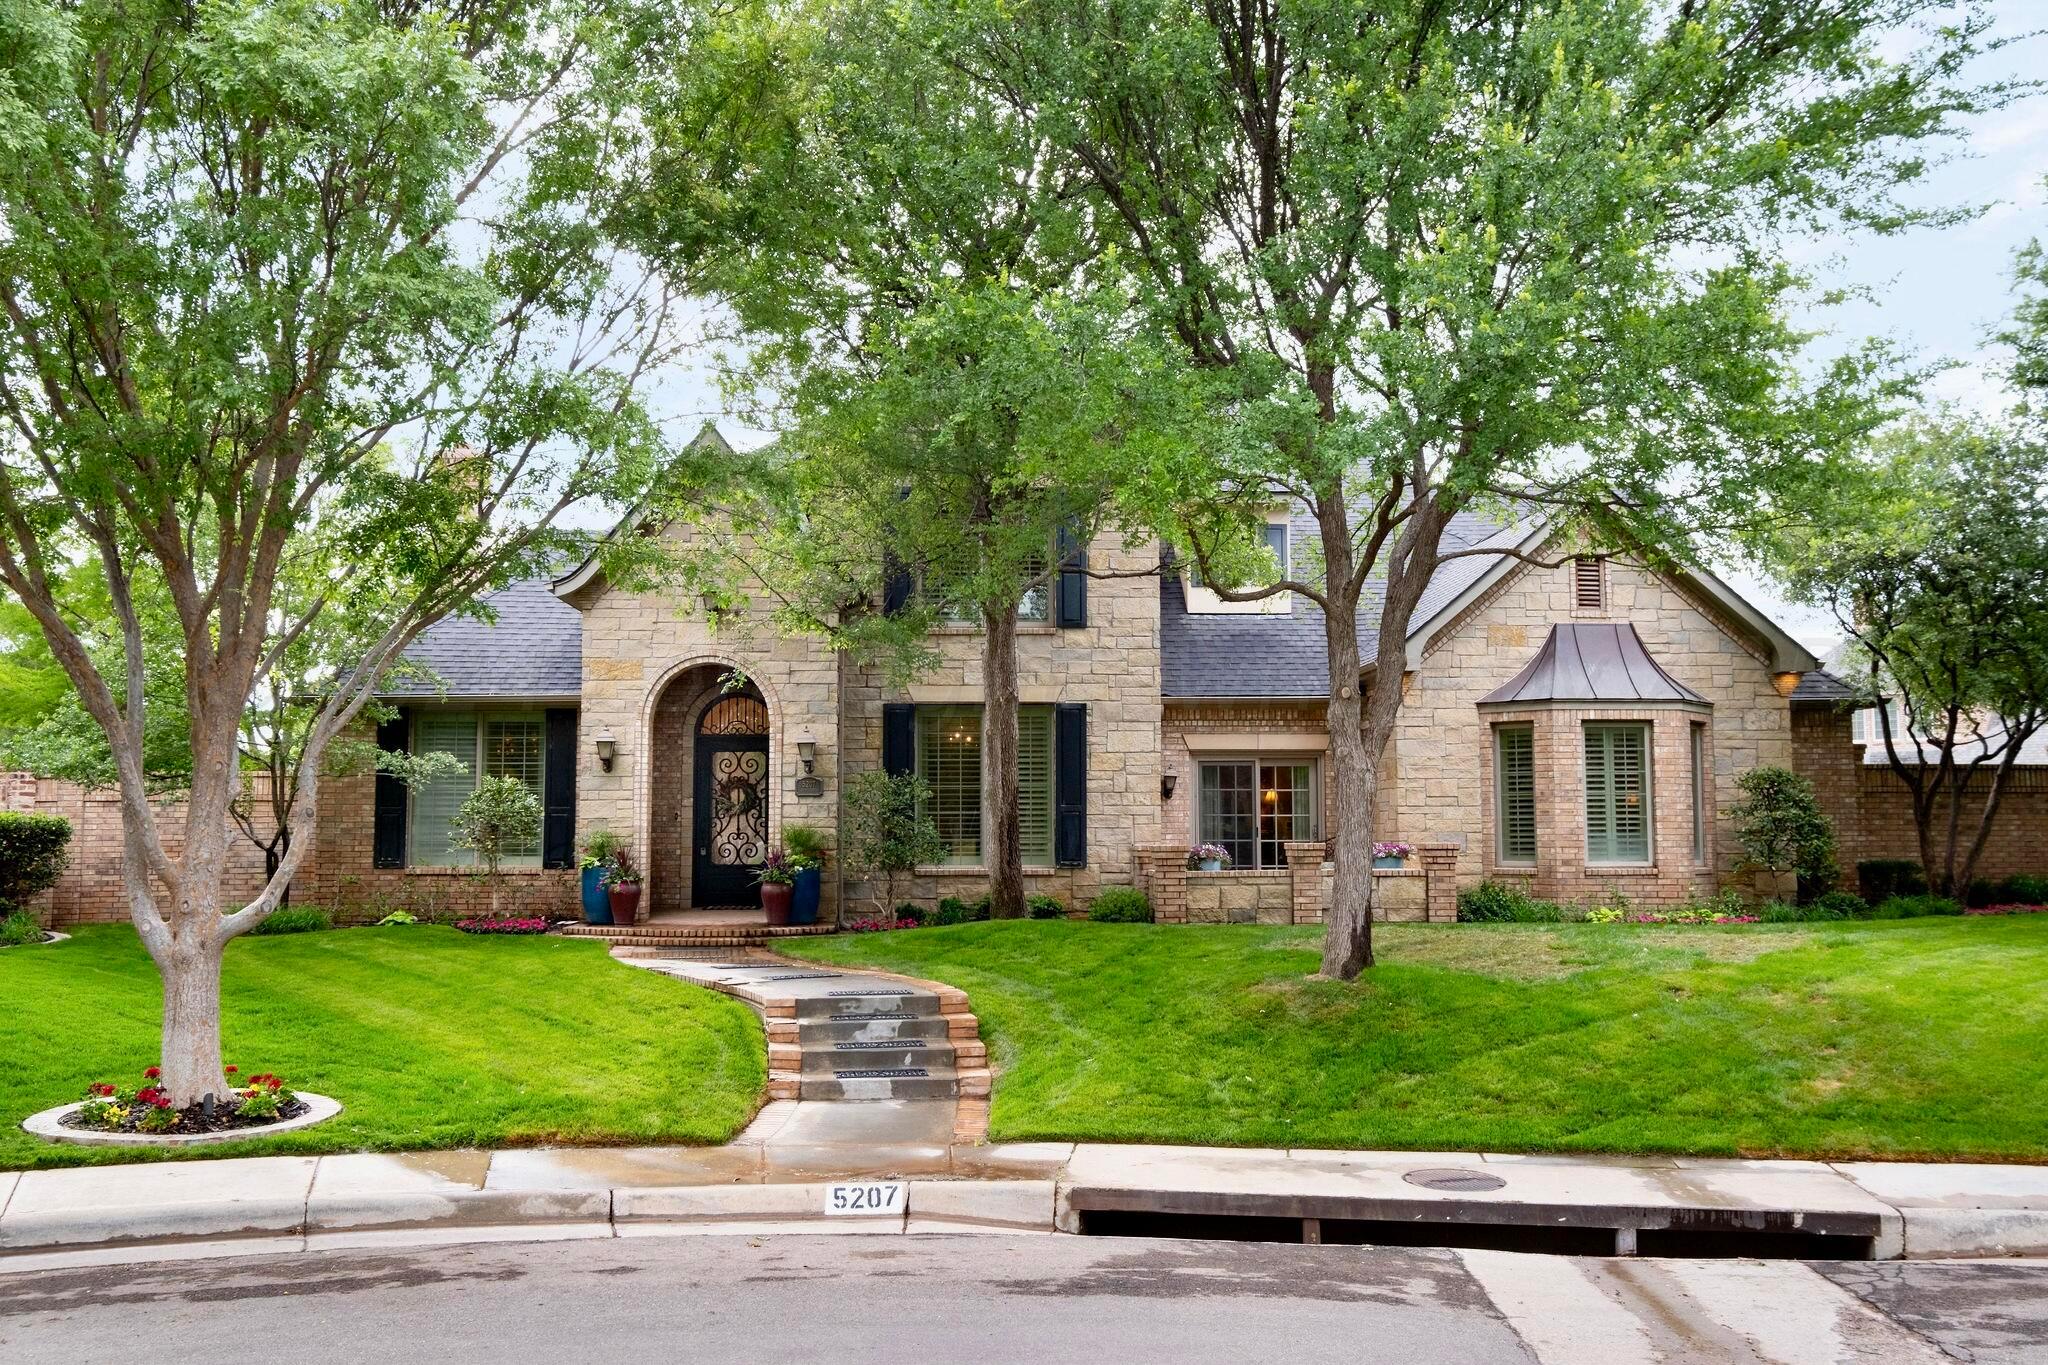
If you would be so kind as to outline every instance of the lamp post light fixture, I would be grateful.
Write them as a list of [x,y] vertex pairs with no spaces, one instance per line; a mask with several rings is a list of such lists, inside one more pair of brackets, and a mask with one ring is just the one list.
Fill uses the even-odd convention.
[[616,739],[608,728],[599,731],[594,738],[594,746],[602,771],[608,773],[612,771],[617,748]]
[[817,754],[817,742],[814,735],[807,730],[796,735],[795,742],[803,773],[807,775],[814,773]]

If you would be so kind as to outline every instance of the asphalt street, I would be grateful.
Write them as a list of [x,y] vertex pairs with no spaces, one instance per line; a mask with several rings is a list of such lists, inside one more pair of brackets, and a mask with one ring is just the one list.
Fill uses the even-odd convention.
[[762,1236],[653,1237],[307,1253],[0,1273],[0,1359],[14,1365],[111,1360],[284,1359],[302,1363],[424,1360],[529,1365],[649,1359],[723,1362],[1014,1361],[1383,1361],[1417,1365],[1583,1365],[1968,1361],[1996,1365],[2048,1362],[2048,1262],[1823,1263],[1572,1259],[1509,1253],[1040,1236]]

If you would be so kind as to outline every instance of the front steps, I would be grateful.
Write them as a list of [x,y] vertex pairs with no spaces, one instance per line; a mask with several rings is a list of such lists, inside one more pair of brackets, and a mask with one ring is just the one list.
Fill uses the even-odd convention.
[[878,983],[796,999],[792,1017],[768,1018],[771,1097],[807,1100],[867,1101],[954,1098],[987,1091],[986,1055],[973,1016],[965,1012],[965,1001],[943,1000],[937,991]]
[[836,926],[825,924],[794,926],[770,926],[763,923],[699,923],[655,920],[630,926],[573,924],[559,930],[563,936],[604,940],[616,947],[694,949],[764,947],[778,940],[833,933]]

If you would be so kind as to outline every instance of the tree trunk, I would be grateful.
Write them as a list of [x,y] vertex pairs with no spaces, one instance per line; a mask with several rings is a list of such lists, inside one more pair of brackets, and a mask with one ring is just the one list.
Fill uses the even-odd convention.
[[228,1092],[223,1064],[220,1036],[221,973],[224,945],[213,932],[189,932],[182,941],[174,941],[162,967],[164,1008],[158,1086],[167,1092],[173,1104],[181,1108],[197,1103],[208,1093],[223,1099]]
[[1326,614],[1326,652],[1332,682],[1326,712],[1334,780],[1330,835],[1335,875],[1320,970],[1322,975],[1348,981],[1374,962],[1371,934],[1374,892],[1371,851],[1377,781],[1377,756],[1369,752],[1363,731],[1363,702],[1358,685],[1361,669],[1355,613],[1337,612]]
[[1018,790],[1018,678],[1016,656],[1016,603],[984,604],[982,764],[982,801],[986,824],[982,831],[983,860],[991,875],[992,917],[999,919],[1023,918],[1026,913]]

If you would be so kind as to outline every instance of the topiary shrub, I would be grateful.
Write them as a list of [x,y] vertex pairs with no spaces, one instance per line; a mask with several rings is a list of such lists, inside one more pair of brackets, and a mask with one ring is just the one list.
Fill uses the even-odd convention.
[[1887,920],[1942,916],[1958,916],[1964,913],[1963,907],[1952,899],[1930,895],[1894,896],[1877,905],[1872,914],[1874,919]]
[[2048,877],[2025,874],[2015,874],[2006,878],[1998,884],[1998,903],[2035,904],[2048,904]]
[[30,899],[55,885],[68,863],[68,845],[72,831],[67,819],[55,815],[0,811],[0,913],[25,906]]
[[1765,764],[1745,772],[1736,781],[1742,796],[1728,811],[1744,853],[1743,866],[1780,874],[1794,872],[1803,901],[1833,888],[1838,877],[1834,833],[1809,780],[1788,769]]
[[1033,919],[1046,920],[1064,918],[1066,914],[1066,907],[1057,897],[1049,894],[1042,894],[1029,897],[1027,903],[1029,917]]
[[1088,917],[1091,921],[1101,923],[1151,923],[1155,915],[1148,897],[1143,891],[1129,887],[1112,887],[1099,894],[1089,906]]
[[1925,895],[1928,886],[1924,872],[1919,863],[1913,859],[1865,859],[1856,864],[1859,893],[1867,902],[1876,905],[1897,896]]
[[282,935],[329,930],[333,928],[332,916],[325,910],[314,906],[286,906],[277,910],[249,932],[256,935]]

